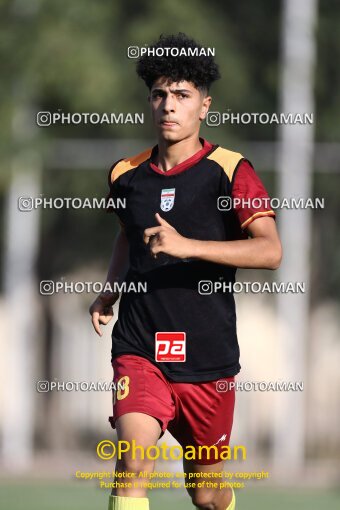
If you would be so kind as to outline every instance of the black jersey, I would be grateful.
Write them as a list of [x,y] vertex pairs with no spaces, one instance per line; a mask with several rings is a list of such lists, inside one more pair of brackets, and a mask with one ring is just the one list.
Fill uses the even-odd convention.
[[[118,161],[111,169],[109,175],[110,197],[125,200],[126,207],[115,209],[128,239],[130,264],[126,279],[126,288],[137,288],[141,282],[147,291],[122,293],[118,317],[112,332],[112,359],[121,354],[136,354],[146,358],[158,366],[169,379],[180,382],[202,382],[236,375],[240,370],[236,323],[235,303],[231,286],[235,280],[236,268],[195,259],[180,259],[159,253],[156,259],[151,256],[149,246],[144,244],[143,235],[145,228],[156,226],[155,213],[157,212],[184,237],[200,240],[222,241],[246,238],[244,230],[249,223],[258,216],[275,215],[267,206],[253,211],[251,207],[225,208],[220,206],[219,197],[269,197],[251,165],[242,155],[225,149],[201,139],[204,148],[190,158],[165,173],[154,164],[157,146],[134,157]],[[185,332],[186,353],[185,362],[157,362],[155,352],[155,335],[160,332]],[[203,281],[224,283],[223,291],[209,293],[209,286],[202,289],[199,284]]]

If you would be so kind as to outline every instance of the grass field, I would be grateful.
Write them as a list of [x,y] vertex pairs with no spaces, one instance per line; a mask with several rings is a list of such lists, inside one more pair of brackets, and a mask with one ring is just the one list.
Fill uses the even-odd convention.
[[[38,483],[16,484],[12,483],[4,485],[3,481],[0,485],[0,508],[5,510],[106,510],[109,492],[88,485],[47,483]],[[237,510],[340,510],[340,491],[322,490],[296,490],[289,492],[282,489],[278,490],[271,488],[247,488],[236,493],[237,499]],[[185,492],[179,490],[167,491],[158,490],[149,492],[151,510],[188,510],[194,508]]]

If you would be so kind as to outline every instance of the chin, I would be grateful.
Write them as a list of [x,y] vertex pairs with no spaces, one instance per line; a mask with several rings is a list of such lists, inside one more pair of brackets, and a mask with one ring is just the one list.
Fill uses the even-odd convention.
[[170,132],[166,130],[164,131],[160,131],[159,133],[159,137],[164,140],[171,143],[175,143],[181,141],[184,137],[182,136],[178,133]]

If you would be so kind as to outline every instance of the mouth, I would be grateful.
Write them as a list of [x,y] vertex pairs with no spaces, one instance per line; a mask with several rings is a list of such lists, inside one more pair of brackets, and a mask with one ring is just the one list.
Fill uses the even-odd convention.
[[160,123],[161,126],[168,127],[172,127],[177,125],[178,123],[173,121],[167,120],[161,120]]

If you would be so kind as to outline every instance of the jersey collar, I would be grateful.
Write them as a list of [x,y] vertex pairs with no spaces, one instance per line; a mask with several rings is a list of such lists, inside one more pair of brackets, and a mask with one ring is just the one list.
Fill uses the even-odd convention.
[[218,146],[212,144],[203,138],[199,138],[203,146],[199,151],[186,160],[175,166],[166,172],[157,167],[154,161],[156,160],[156,156],[158,152],[158,145],[154,146],[151,153],[149,165],[152,170],[162,175],[169,176],[178,174],[182,172],[191,167],[197,163],[210,152]]

